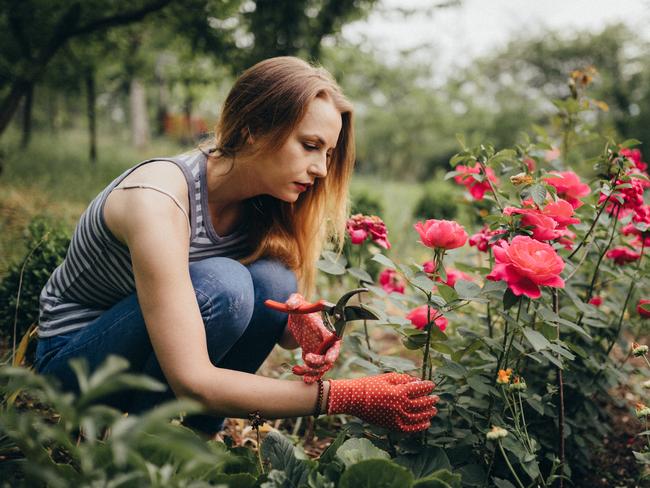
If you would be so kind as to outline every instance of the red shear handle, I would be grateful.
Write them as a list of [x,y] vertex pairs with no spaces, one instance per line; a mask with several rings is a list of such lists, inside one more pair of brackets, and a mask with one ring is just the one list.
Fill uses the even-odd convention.
[[315,303],[305,303],[297,307],[292,309],[287,306],[286,303],[274,301],[274,300],[267,299],[264,303],[268,307],[274,310],[287,313],[294,314],[305,314],[322,311],[327,307],[327,302],[322,299]]

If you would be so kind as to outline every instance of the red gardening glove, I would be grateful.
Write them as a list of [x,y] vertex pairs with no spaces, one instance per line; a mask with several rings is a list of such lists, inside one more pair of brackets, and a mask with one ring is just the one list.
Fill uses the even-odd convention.
[[[302,349],[302,357],[305,365],[295,365],[292,369],[294,374],[302,376],[305,383],[313,383],[319,379],[331,368],[338,357],[341,345],[341,339],[332,341],[331,337],[335,335],[325,327],[320,312],[306,314],[289,314],[287,327]],[[299,293],[293,293],[285,303],[290,310],[295,309],[307,302]],[[327,341],[331,344],[326,350],[322,350],[323,346]]]
[[439,399],[438,395],[428,396],[435,386],[431,381],[422,381],[408,374],[388,373],[380,375],[352,379],[330,380],[330,386],[327,410],[327,414],[347,413],[358,417],[365,421],[393,430],[404,432],[413,432],[425,430],[430,426],[430,419],[437,414],[436,405]]

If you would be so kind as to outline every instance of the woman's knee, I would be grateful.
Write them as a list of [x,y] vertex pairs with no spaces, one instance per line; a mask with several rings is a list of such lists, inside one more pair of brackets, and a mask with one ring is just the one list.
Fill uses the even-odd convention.
[[208,328],[213,324],[217,324],[219,328],[226,328],[239,335],[245,330],[253,313],[254,301],[254,291],[251,276],[247,268],[235,260],[217,257],[203,260],[190,264],[190,274],[199,306],[206,328]]
[[277,301],[285,301],[293,293],[297,291],[297,282],[295,273],[281,262],[274,259],[261,259],[252,263],[247,267],[250,273],[255,291],[256,302],[258,298],[263,300],[270,299]]

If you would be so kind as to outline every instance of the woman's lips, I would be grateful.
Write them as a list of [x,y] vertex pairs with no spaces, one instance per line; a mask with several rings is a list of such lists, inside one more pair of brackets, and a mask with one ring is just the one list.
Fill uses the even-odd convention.
[[302,192],[306,191],[309,187],[309,185],[296,182],[294,182],[294,185]]

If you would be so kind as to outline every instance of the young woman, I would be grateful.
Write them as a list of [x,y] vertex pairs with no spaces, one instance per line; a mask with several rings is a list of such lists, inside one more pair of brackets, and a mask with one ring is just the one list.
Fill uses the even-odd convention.
[[[227,98],[216,131],[215,146],[175,157],[147,160],[124,172],[95,198],[79,220],[65,261],[55,270],[42,292],[36,367],[40,372],[56,376],[66,389],[76,390],[76,379],[67,362],[74,357],[85,357],[92,371],[112,353],[128,359],[132,370],[153,376],[171,387],[165,392],[122,395],[110,400],[127,411],[139,411],[174,396],[197,398],[212,415],[194,418],[194,425],[205,431],[218,431],[224,416],[243,417],[258,409],[264,418],[296,417],[316,413],[348,413],[395,430],[412,431],[427,429],[436,410],[432,383],[396,373],[355,379],[322,381],[321,377],[337,358],[340,340],[326,351],[318,350],[329,334],[318,315],[287,315],[264,307],[263,300],[285,301],[298,289],[307,296],[313,289],[315,262],[327,237],[342,242],[347,210],[347,192],[354,161],[352,108],[329,73],[291,56],[264,60],[240,75]],[[300,371],[305,381],[276,380],[254,374],[276,343],[287,349],[301,346],[305,364]],[[293,308],[304,302],[298,294],[286,302]]]

